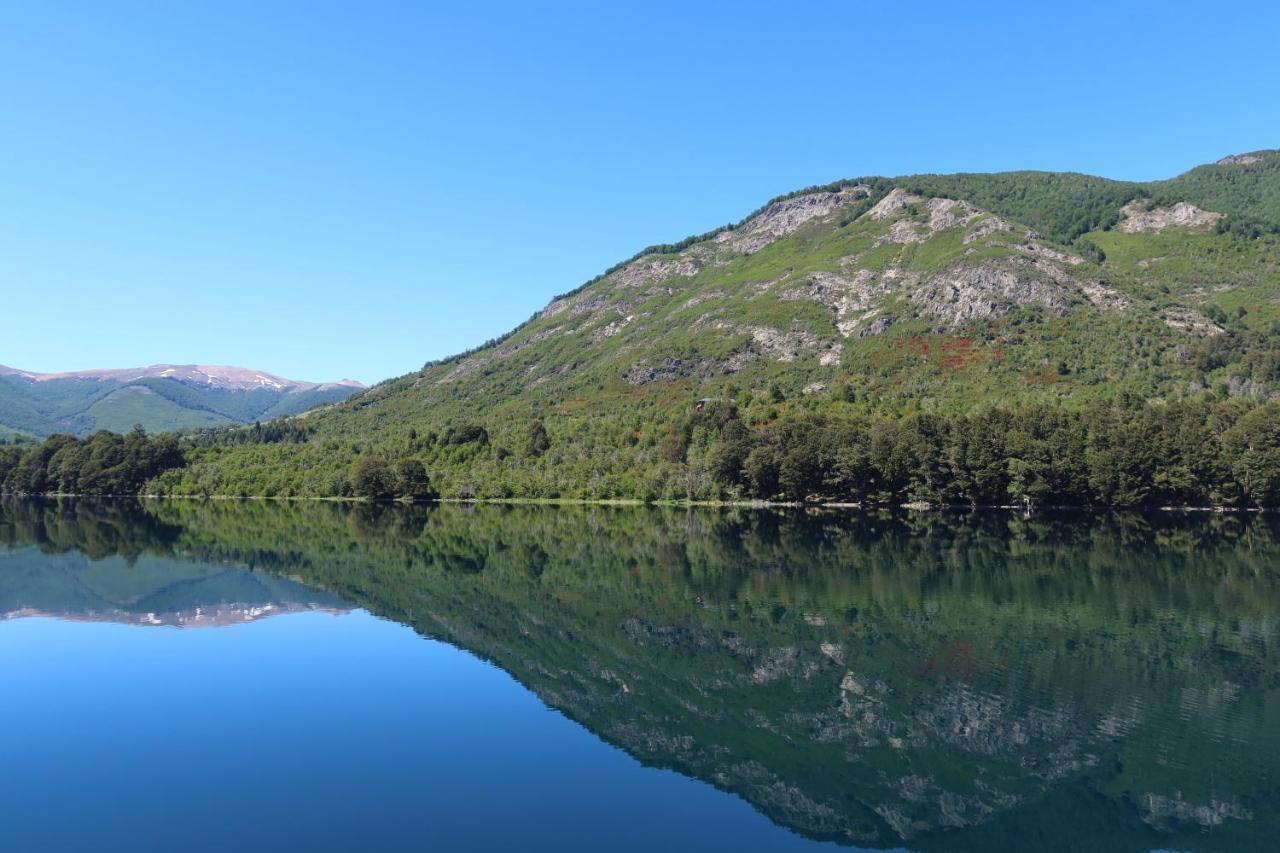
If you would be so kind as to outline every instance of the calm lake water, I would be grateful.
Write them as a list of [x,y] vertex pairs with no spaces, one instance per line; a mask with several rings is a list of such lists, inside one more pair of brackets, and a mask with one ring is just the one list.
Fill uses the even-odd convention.
[[1272,518],[889,516],[628,508],[400,507],[214,502],[0,501],[0,845],[6,850],[795,850],[848,848],[966,851],[1276,850],[1280,819],[1280,525]]

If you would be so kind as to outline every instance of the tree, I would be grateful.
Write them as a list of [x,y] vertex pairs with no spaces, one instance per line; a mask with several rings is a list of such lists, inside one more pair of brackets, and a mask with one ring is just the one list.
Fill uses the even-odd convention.
[[396,482],[389,465],[382,457],[374,455],[364,455],[358,459],[354,465],[351,477],[353,494],[357,496],[376,500],[394,497],[396,493]]
[[1234,426],[1223,434],[1222,441],[1223,447],[1231,461],[1232,470],[1242,486],[1246,496],[1257,506],[1270,507],[1280,506],[1280,406],[1273,403],[1255,409],[1242,416]]
[[530,428],[527,445],[527,455],[534,457],[540,457],[550,448],[551,442],[543,421],[539,419],[533,422]]
[[397,466],[396,473],[396,489],[399,496],[416,500],[423,500],[436,497],[436,493],[432,490],[429,476],[423,464],[419,459],[408,458],[400,461]]

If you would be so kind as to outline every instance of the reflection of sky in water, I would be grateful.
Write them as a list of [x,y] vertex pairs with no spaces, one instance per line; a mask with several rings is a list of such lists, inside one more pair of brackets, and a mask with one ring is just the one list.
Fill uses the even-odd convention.
[[995,515],[967,518],[555,508],[369,507],[163,502],[145,505],[0,501],[0,681],[14,700],[0,704],[0,777],[0,849],[110,849],[179,845],[187,848],[788,850],[814,846],[799,835],[934,851],[1081,850],[1138,853],[1155,848],[1206,851],[1273,850],[1277,816],[1276,638],[1280,636],[1280,526],[1269,519],[1143,519],[1115,516],[1061,523]]
[[818,846],[770,823],[743,801],[669,771],[648,769],[545,706],[502,671],[446,644],[424,640],[407,628],[357,612],[293,614],[218,630],[185,631],[31,618],[0,623],[0,677],[7,695],[0,707],[0,822],[8,850],[218,849],[401,850],[786,850]]

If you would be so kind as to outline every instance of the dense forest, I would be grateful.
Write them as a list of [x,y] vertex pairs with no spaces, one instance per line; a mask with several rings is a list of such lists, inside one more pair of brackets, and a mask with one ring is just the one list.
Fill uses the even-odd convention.
[[[687,417],[658,425],[647,434],[553,436],[541,419],[528,425],[521,446],[495,444],[485,427],[473,423],[421,435],[411,430],[396,453],[336,449],[310,464],[315,490],[262,488],[270,496],[425,500],[440,496],[431,472],[446,472],[453,487],[444,497],[486,499],[512,498],[828,502],[891,505],[920,502],[938,505],[1280,507],[1280,404],[1182,402],[1153,405],[1131,397],[1075,409],[1047,406],[954,415],[926,414],[891,417],[824,411],[799,411],[762,421],[749,422],[731,400],[707,400],[692,406]],[[84,441],[57,435],[36,446],[0,448],[0,484],[11,493],[184,494],[185,469],[228,439],[222,433],[180,444],[173,434],[150,438],[139,430],[124,437],[102,432]],[[238,432],[236,446],[256,446],[264,453],[300,437],[293,429],[269,426]],[[285,467],[261,471],[263,477],[297,474]]]

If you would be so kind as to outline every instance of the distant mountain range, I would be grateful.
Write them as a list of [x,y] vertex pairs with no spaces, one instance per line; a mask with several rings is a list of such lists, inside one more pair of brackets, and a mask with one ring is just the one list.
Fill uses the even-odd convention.
[[36,373],[0,365],[0,433],[43,436],[55,433],[70,433],[83,436],[102,429],[124,432],[139,424],[148,431],[232,425],[296,414],[320,405],[340,401],[365,386],[352,380],[320,383],[287,379],[261,371],[229,366],[158,364],[146,367],[90,370],[59,373]]

